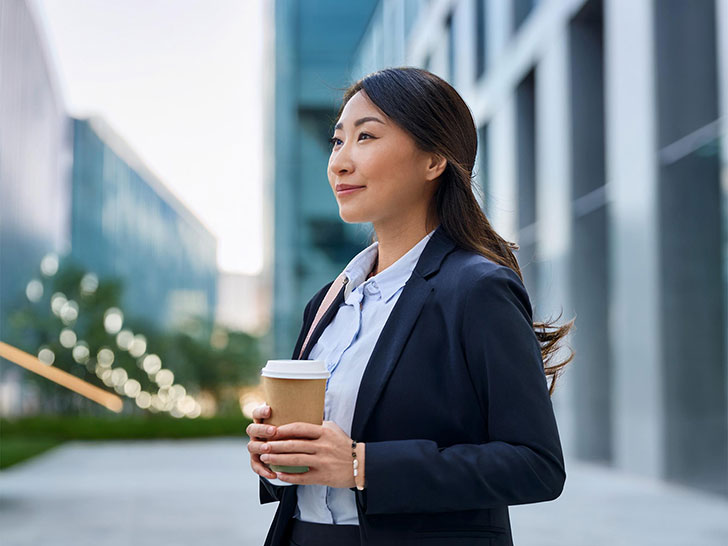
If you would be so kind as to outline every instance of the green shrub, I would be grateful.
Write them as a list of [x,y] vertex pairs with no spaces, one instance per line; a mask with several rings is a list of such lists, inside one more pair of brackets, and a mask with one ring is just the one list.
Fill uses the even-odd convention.
[[237,436],[247,440],[246,427],[252,421],[244,417],[178,418],[162,415],[149,415],[142,417],[85,417],[37,416],[14,419],[0,418],[0,470],[39,454],[68,440],[111,440],[134,439],[192,438],[228,436]]

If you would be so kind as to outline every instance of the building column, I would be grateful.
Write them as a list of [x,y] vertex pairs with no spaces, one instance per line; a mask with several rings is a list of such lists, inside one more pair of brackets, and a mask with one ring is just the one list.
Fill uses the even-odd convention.
[[[569,129],[568,50],[567,31],[554,32],[537,66],[536,85],[536,211],[537,225],[536,258],[539,263],[538,296],[532,303],[534,308],[534,320],[561,317],[556,323],[563,324],[574,316],[570,290],[571,208]],[[573,366],[589,365],[580,361],[577,354],[558,381],[552,399],[565,454],[574,454],[577,439],[575,427],[573,395],[576,384],[572,379]],[[560,361],[568,355],[568,349],[556,355],[555,361]]]
[[613,355],[613,423],[615,464],[621,469],[658,478],[664,474],[664,406],[662,398],[662,373],[660,295],[658,212],[658,176],[656,166],[656,128],[655,109],[653,3],[628,0],[604,0],[604,9],[607,201],[608,205],[609,270],[611,301],[609,312],[609,334]]
[[[722,123],[720,130],[721,138],[721,189],[722,211],[722,252],[724,296],[723,303],[724,322],[728,324],[728,0],[716,0],[716,24],[719,107]],[[724,364],[725,373],[728,378],[728,341],[725,345]],[[726,381],[726,398],[728,401],[728,381]],[[728,471],[728,458],[726,458],[726,468]],[[723,334],[728,338],[728,332]]]

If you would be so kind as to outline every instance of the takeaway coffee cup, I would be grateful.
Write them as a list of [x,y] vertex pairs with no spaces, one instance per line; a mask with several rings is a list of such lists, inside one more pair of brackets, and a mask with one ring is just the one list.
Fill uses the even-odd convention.
[[[271,409],[270,417],[263,420],[265,424],[279,426],[293,422],[305,422],[319,425],[323,424],[326,380],[331,376],[323,360],[269,360],[261,372],[261,379],[267,404]],[[268,467],[275,472],[300,473],[309,471],[309,466],[289,466],[272,464]],[[293,485],[277,479],[271,479],[270,482],[279,485]]]

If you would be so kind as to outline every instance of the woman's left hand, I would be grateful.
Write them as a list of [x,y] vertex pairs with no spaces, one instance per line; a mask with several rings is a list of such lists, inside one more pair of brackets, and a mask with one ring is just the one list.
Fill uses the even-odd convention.
[[[280,480],[295,484],[317,484],[340,488],[350,488],[356,486],[353,474],[351,439],[334,421],[323,421],[322,425],[300,422],[289,423],[278,427],[273,440],[268,440],[261,448],[261,459],[265,464],[303,466],[308,466],[310,470],[304,473],[277,473]],[[357,443],[358,472],[362,478],[364,473],[364,443]]]

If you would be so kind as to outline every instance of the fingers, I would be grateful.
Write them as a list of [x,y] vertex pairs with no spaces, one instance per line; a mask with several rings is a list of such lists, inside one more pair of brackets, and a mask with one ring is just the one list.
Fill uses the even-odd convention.
[[323,428],[321,425],[315,425],[311,423],[299,422],[294,422],[276,427],[277,429],[274,435],[278,438],[303,438],[316,439],[321,436]]
[[263,404],[253,410],[253,418],[255,423],[262,423],[262,421],[270,416],[271,408],[267,404]]
[[313,456],[309,454],[293,453],[276,453],[274,454],[264,453],[259,458],[263,463],[284,466],[309,466],[309,468],[317,464],[317,459]]
[[266,403],[253,410],[253,422],[246,427],[246,432],[251,439],[248,443],[248,450],[251,454],[251,467],[256,474],[269,479],[276,479],[276,473],[270,470],[260,459],[260,447],[265,444],[267,440],[275,435],[276,426],[263,424],[264,419],[269,418],[271,413],[271,409]]
[[276,479],[276,474],[267,467],[261,460],[259,455],[251,455],[251,469],[259,475],[269,479]]
[[250,423],[246,428],[246,434],[252,439],[268,440],[276,435],[276,427],[275,426],[258,423]]
[[260,454],[263,453],[299,453],[316,454],[316,446],[309,440],[299,440],[275,440],[259,442],[252,441],[248,443],[248,450],[252,453]]

